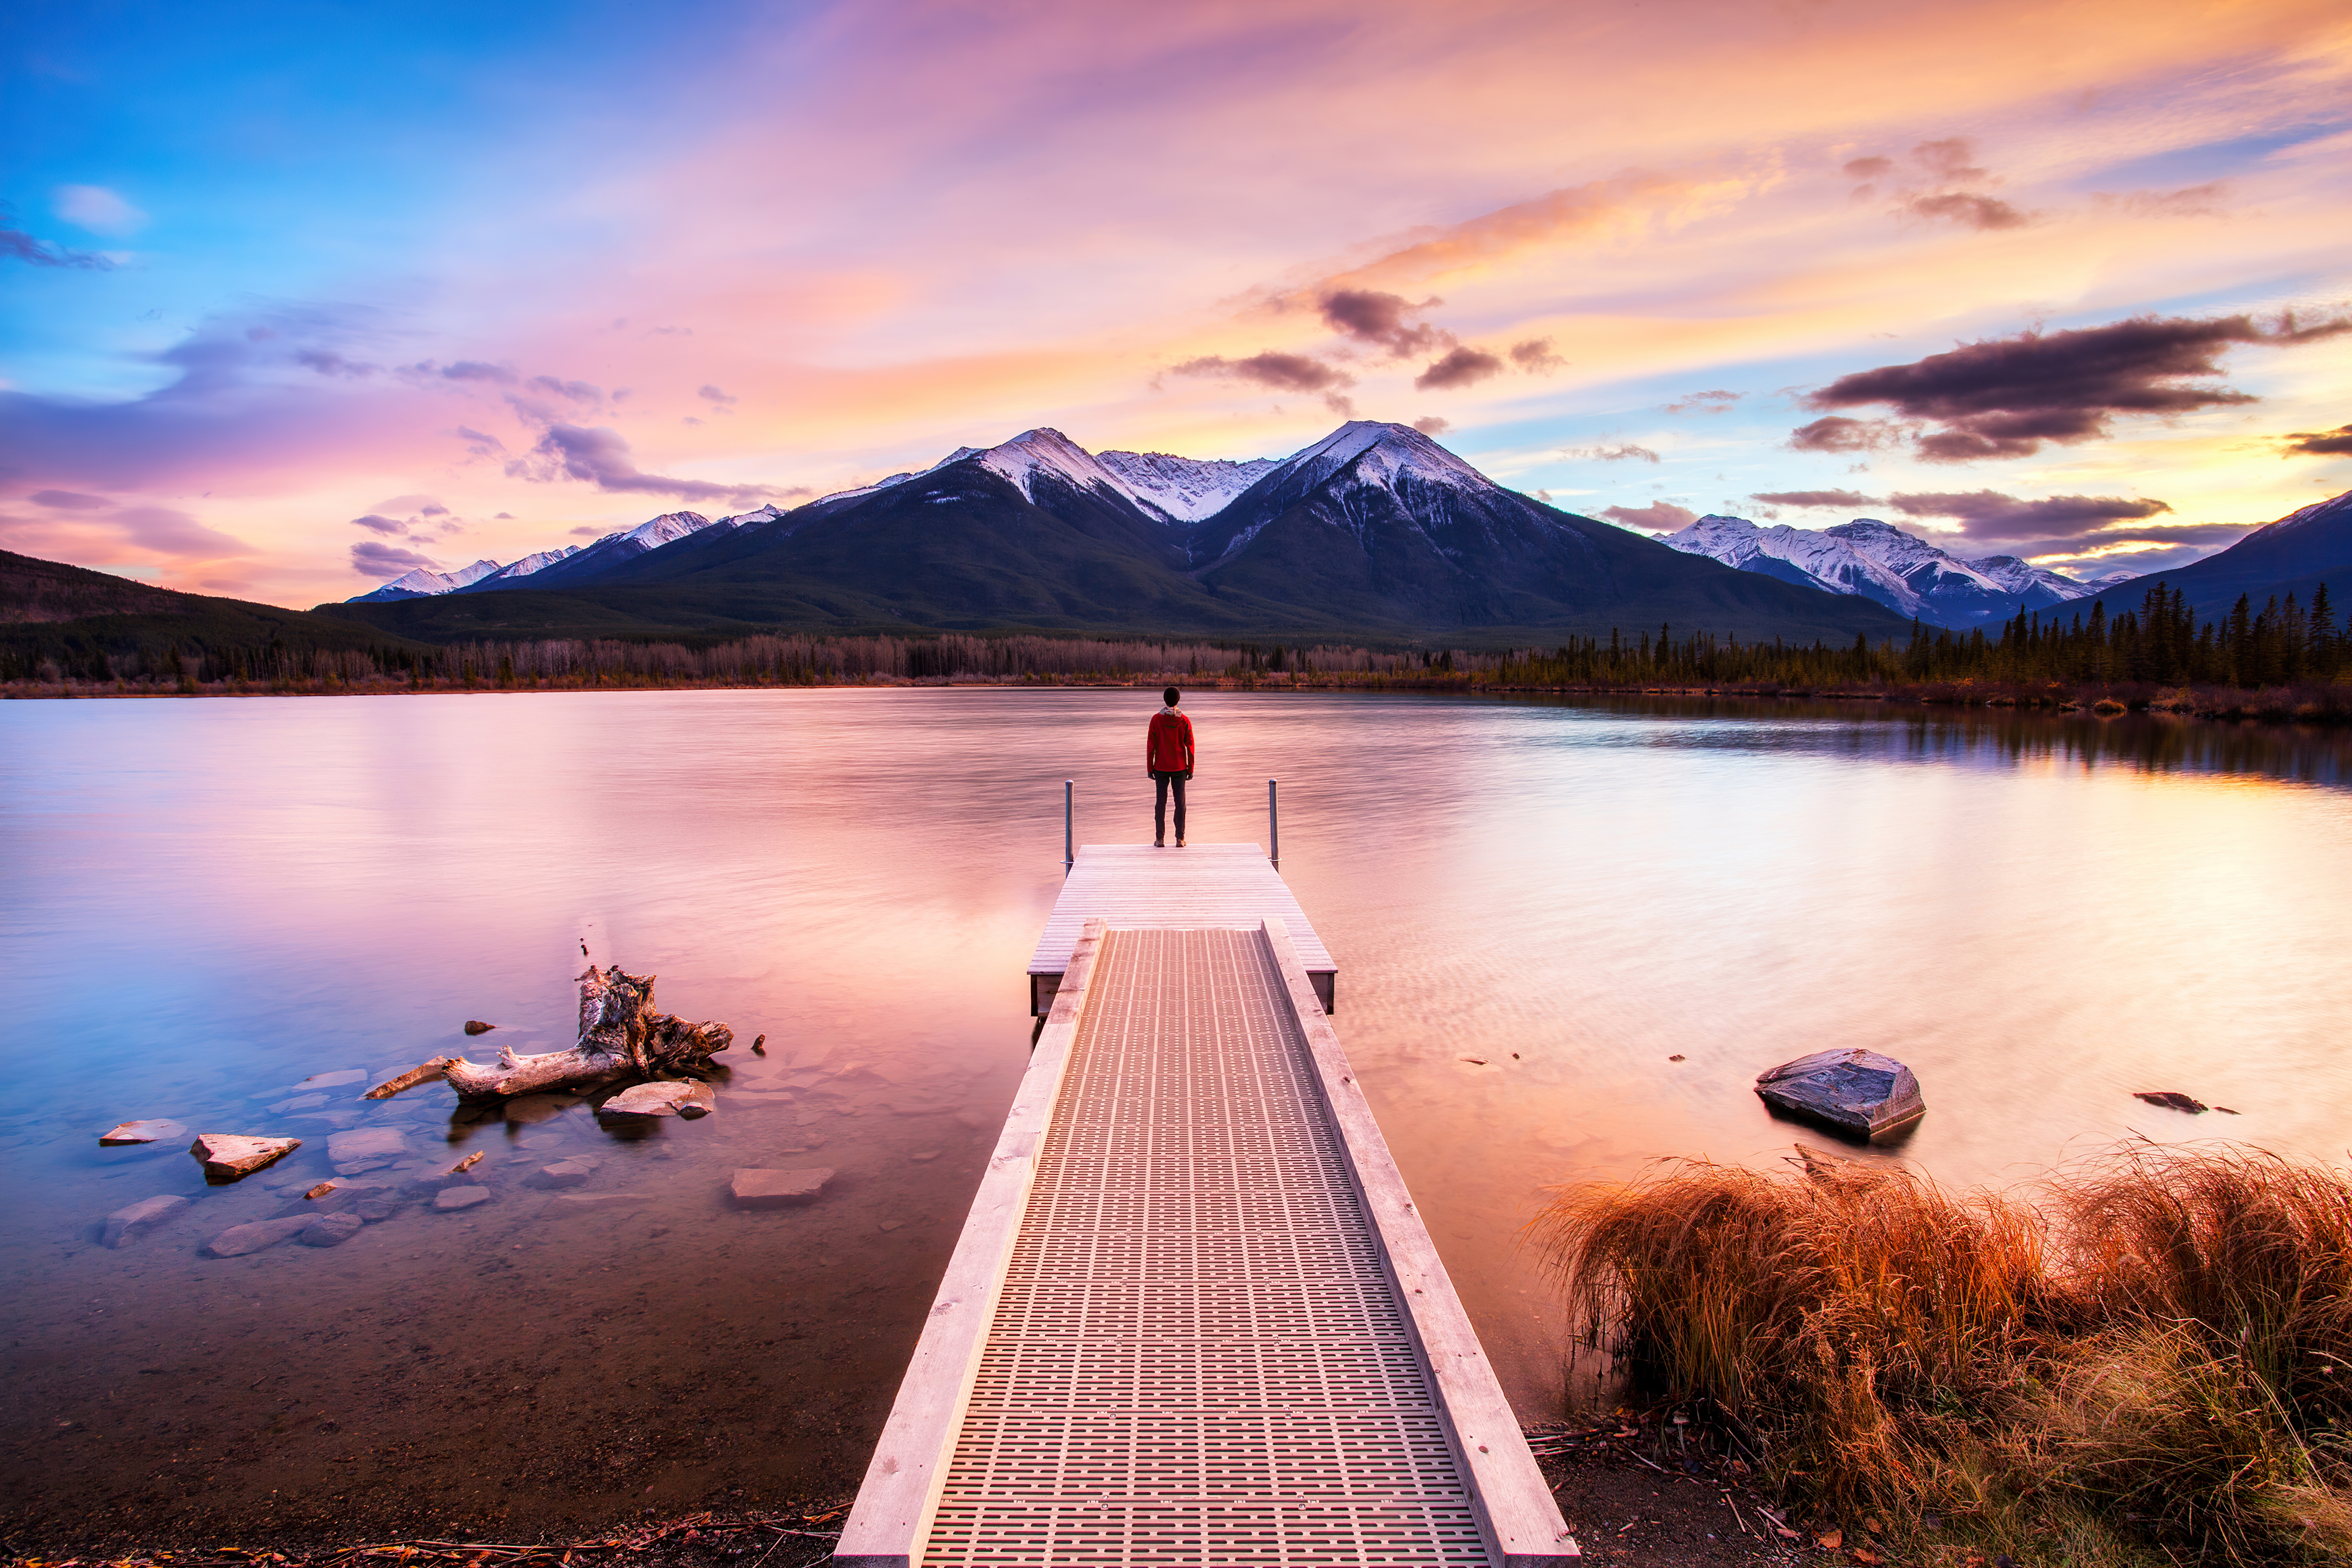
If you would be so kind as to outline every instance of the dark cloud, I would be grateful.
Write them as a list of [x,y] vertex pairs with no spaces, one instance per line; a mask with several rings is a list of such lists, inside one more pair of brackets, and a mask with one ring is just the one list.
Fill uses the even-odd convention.
[[672,495],[688,500],[717,500],[746,505],[758,499],[793,493],[764,485],[730,485],[646,473],[635,466],[625,439],[612,428],[551,424],[529,456],[506,464],[508,476],[543,482],[566,478],[589,481],[605,491]]
[[518,373],[509,367],[482,362],[461,361],[441,368],[438,373],[443,378],[457,381],[483,382],[506,385],[516,384],[520,379]]
[[2352,423],[2331,431],[2293,433],[2282,438],[2284,455],[2352,456]]
[[1466,345],[1458,345],[1438,360],[1432,362],[1415,379],[1413,385],[1420,390],[1450,389],[1472,384],[1499,374],[1504,367],[1504,361],[1495,354]]
[[429,501],[419,508],[421,515],[428,517],[446,517],[451,515],[446,508],[436,502]]
[[98,270],[110,269],[116,264],[110,257],[47,245],[15,226],[13,210],[0,205],[0,259],[12,259],[36,267]]
[[1595,461],[1643,460],[1654,465],[1662,461],[1660,455],[1654,450],[1635,444],[1627,443],[1612,446],[1600,446],[1564,449],[1561,455],[1571,459]]
[[1843,165],[1843,173],[1855,180],[1869,181],[1884,177],[1894,171],[1895,163],[1891,158],[1873,155],[1850,161]]
[[502,441],[496,436],[479,431],[467,426],[457,426],[457,436],[467,442],[469,455],[478,458],[491,458],[504,453],[506,449]]
[[1565,368],[1568,363],[1553,351],[1553,342],[1549,336],[1523,341],[1513,345],[1509,351],[1511,360],[1523,370],[1532,374],[1545,373]]
[[1664,411],[1670,414],[1696,412],[1715,414],[1727,412],[1731,406],[1743,397],[1744,394],[1723,389],[1713,389],[1697,392],[1664,405]]
[[1888,498],[1888,505],[1905,516],[1957,520],[1959,532],[1972,538],[1998,540],[2070,538],[2078,542],[2121,521],[2140,521],[2173,510],[2168,504],[2159,500],[2072,495],[2028,500],[1988,489],[1969,492],[1898,492]]
[[166,508],[147,506],[123,509],[109,520],[122,531],[132,542],[155,552],[194,559],[207,559],[256,553],[253,548],[229,535],[204,526],[188,514]]
[[2102,194],[2096,199],[2103,205],[2119,205],[2135,216],[2158,217],[2211,216],[2221,215],[2222,198],[2230,192],[2227,181],[2216,180],[2168,192],[2138,191],[2117,196]]
[[1878,505],[1874,499],[1859,492],[1843,489],[1758,492],[1749,498],[1763,504],[1801,508],[1849,510]]
[[294,356],[296,363],[324,375],[336,375],[347,378],[360,378],[373,374],[380,367],[371,363],[352,361],[332,350],[299,350]]
[[1452,427],[1450,421],[1441,416],[1425,416],[1412,422],[1413,428],[1427,436],[1435,437],[1448,432]]
[[567,531],[571,536],[583,537],[601,537],[608,530],[603,530],[592,525],[582,525],[572,528]]
[[698,395],[716,405],[731,405],[739,402],[739,398],[726,393],[715,385],[706,384],[699,388]]
[[1614,506],[1602,509],[1600,515],[1622,526],[1655,532],[1675,532],[1696,521],[1696,514],[1687,509],[1661,500],[1641,509]]
[[43,489],[32,493],[28,498],[37,504],[48,509],[66,510],[88,510],[108,508],[114,504],[109,498],[60,489]]
[[1332,330],[1355,340],[1384,347],[1392,357],[1404,358],[1453,343],[1452,335],[1432,325],[1408,323],[1406,317],[1420,314],[1444,302],[1434,296],[1417,304],[1393,293],[1361,289],[1340,289],[1324,296],[1319,303],[1324,321]]
[[1980,182],[1989,177],[1989,169],[1972,164],[1976,151],[1969,138],[1957,137],[1920,142],[1910,152],[1912,160],[1939,182],[1953,184]]
[[593,405],[604,401],[604,392],[595,385],[579,381],[564,381],[550,375],[537,375],[523,384],[529,389],[563,397],[577,404]]
[[[2171,415],[2256,400],[2230,387],[2189,379],[2219,376],[2221,355],[2237,344],[2287,345],[2312,342],[2352,330],[2352,319],[2333,318],[2306,328],[2289,312],[2266,325],[2245,314],[2211,319],[2139,317],[2105,326],[1978,342],[1907,364],[1884,366],[1843,376],[1805,399],[1809,406],[1822,411],[1878,404],[1932,428],[1915,432],[1915,451],[1927,461],[1950,462],[2031,455],[2045,443],[2076,443],[2103,437],[2116,415]],[[1880,421],[1866,439],[1863,422],[1833,416],[1794,431],[1791,445],[1805,450],[1849,451],[1885,443],[1891,426]]]
[[1906,427],[1891,421],[1858,419],[1831,415],[1793,430],[1789,444],[1795,450],[1848,454],[1878,449],[1897,442],[1907,433]]
[[1269,351],[1240,361],[1214,355],[1200,358],[1171,367],[1172,374],[1236,380],[1278,391],[1296,392],[1326,392],[1353,384],[1352,379],[1331,366],[1307,356]]
[[370,513],[350,520],[352,524],[382,535],[389,536],[404,534],[407,526],[401,521],[376,514]]
[[1980,231],[2022,227],[2031,221],[2028,216],[2010,204],[1978,193],[1950,192],[1914,197],[1906,203],[1906,211],[1929,220],[1948,221]]
[[414,552],[371,541],[362,541],[351,546],[352,567],[358,574],[385,581],[418,568],[436,570],[436,563],[432,559]]

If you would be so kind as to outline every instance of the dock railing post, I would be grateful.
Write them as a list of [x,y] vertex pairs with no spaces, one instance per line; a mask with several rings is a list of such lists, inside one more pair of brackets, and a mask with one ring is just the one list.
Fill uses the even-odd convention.
[[1277,780],[1269,777],[1268,784],[1269,848],[1269,860],[1277,869],[1279,865],[1279,848],[1277,799]]
[[1066,872],[1074,867],[1074,827],[1073,801],[1074,781],[1066,779],[1065,789],[1065,859]]

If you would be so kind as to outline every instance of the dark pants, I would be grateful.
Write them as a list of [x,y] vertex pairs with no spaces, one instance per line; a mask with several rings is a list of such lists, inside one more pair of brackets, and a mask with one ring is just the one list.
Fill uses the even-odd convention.
[[1186,818],[1185,790],[1189,775],[1181,772],[1164,772],[1154,770],[1152,775],[1155,784],[1155,842],[1165,842],[1168,801],[1172,787],[1174,796],[1175,834],[1180,842],[1185,837]]

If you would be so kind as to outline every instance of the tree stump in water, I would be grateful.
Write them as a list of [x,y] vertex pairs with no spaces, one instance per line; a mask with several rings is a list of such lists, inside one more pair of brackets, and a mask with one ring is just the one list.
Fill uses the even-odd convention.
[[624,1075],[649,1077],[707,1068],[711,1056],[730,1047],[733,1034],[727,1025],[712,1022],[692,1024],[653,1009],[654,976],[630,976],[614,966],[605,970],[592,965],[581,978],[581,1005],[578,1045],[569,1050],[520,1057],[502,1047],[495,1064],[479,1064],[462,1058],[450,1060],[441,1075],[461,1097],[474,1100],[512,1097],[590,1083]]

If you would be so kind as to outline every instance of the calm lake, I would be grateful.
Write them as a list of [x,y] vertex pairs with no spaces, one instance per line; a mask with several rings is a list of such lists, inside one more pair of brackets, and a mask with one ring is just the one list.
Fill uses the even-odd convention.
[[[0,950],[15,1003],[0,1121],[7,1399],[0,1404],[0,1518],[40,1538],[471,1531],[507,1541],[598,1525],[640,1509],[766,1505],[855,1488],[1029,1051],[1024,963],[1060,882],[1062,780],[1076,780],[1081,842],[1147,840],[1150,791],[1139,753],[1154,692],[900,689],[0,704]],[[1930,1110],[1894,1158],[1954,1184],[2020,1184],[2126,1139],[2231,1138],[2338,1161],[2350,1140],[2352,752],[2342,739],[2155,720],[1737,705],[1204,693],[1187,700],[1202,743],[1191,837],[1263,842],[1265,779],[1283,781],[1283,871],[1339,963],[1336,1026],[1522,1416],[1555,1415],[1566,1386],[1559,1312],[1520,1231],[1549,1187],[1691,1155],[1773,1168],[1804,1131],[1773,1120],[1748,1088],[1759,1069],[1817,1048],[1865,1045],[1913,1065]],[[383,1102],[292,1087],[325,1071],[383,1077],[436,1054],[568,1045],[584,942],[594,960],[658,975],[662,1007],[735,1027],[717,1115],[625,1138],[580,1106],[527,1124],[468,1120],[439,1084]],[[225,1260],[200,1250],[227,1226],[276,1214],[329,1172],[328,1139],[343,1127],[402,1129],[419,1168],[479,1151],[492,1201],[457,1214],[412,1205],[332,1250],[289,1244]],[[100,1149],[100,1131],[138,1117],[306,1140],[292,1158],[236,1185],[208,1187],[184,1143]],[[737,1166],[831,1165],[835,1185],[812,1208],[740,1213],[722,1195]],[[98,1243],[107,1214],[158,1194],[194,1202],[119,1250]],[[525,1178],[574,1153],[599,1160],[581,1205]],[[2134,1101],[2134,1089],[2179,1089],[2241,1114],[2192,1117]]]

